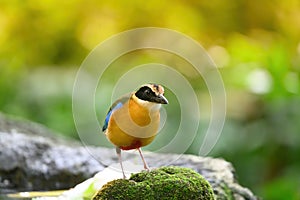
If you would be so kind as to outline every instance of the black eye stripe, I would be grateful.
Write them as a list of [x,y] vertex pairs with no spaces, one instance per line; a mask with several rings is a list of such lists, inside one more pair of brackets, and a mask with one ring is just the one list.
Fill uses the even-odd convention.
[[145,86],[141,88],[135,93],[136,97],[137,97],[142,100],[149,101],[151,101],[152,98],[156,96],[156,94],[151,90],[152,89],[146,86]]

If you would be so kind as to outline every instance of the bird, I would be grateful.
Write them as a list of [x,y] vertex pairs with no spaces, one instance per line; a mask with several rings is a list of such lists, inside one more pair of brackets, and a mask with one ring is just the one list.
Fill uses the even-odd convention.
[[108,139],[115,147],[122,172],[124,178],[126,178],[122,162],[121,150],[130,150],[137,149],[142,160],[145,170],[149,170],[148,164],[146,162],[142,152],[141,148],[151,143],[154,139],[158,132],[160,121],[160,112],[161,104],[168,104],[168,100],[164,95],[164,89],[161,85],[153,83],[149,83],[141,86],[135,91],[121,97],[112,104],[105,118],[102,130]]

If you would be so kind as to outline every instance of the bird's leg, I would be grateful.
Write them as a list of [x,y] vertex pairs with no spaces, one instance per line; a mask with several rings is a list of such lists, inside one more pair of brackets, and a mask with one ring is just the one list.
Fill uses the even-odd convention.
[[124,180],[125,178],[126,180],[126,178],[123,167],[121,155],[121,149],[118,147],[116,147],[116,152],[118,156],[119,161],[121,168]]
[[149,171],[149,168],[146,162],[142,153],[141,148],[137,148],[142,159],[144,165],[144,169],[148,171]]

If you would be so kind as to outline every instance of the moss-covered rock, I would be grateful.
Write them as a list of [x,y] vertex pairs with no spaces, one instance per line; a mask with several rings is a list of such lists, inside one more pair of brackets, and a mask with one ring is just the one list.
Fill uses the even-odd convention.
[[129,200],[152,200],[158,199],[165,200],[170,199],[174,200],[178,199],[183,200],[197,199],[202,200],[213,200],[214,198],[212,189],[209,183],[199,174],[191,169],[187,168],[177,167],[163,167],[149,171],[143,171],[136,174],[132,174],[129,180],[125,179],[120,179],[114,180],[110,182],[105,185],[94,195],[93,200],[120,200],[124,199]]

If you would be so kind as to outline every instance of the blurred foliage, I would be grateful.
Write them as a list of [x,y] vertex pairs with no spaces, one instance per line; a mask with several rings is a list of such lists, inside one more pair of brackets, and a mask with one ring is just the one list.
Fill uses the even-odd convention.
[[[3,0],[0,3],[0,110],[5,113],[17,115],[42,123],[53,129],[73,137],[77,137],[72,116],[72,104],[71,99],[73,82],[79,65],[90,51],[100,42],[112,35],[131,28],[150,26],[166,27],[184,33],[198,41],[205,47],[219,67],[225,83],[228,101],[227,120],[220,140],[210,155],[223,157],[232,162],[236,168],[241,183],[248,186],[265,199],[300,199],[300,193],[300,145],[300,106],[299,84],[300,66],[300,4],[299,0],[273,1],[242,1],[238,0],[222,1],[215,0],[207,1],[160,1],[156,0],[148,2],[138,1],[93,1],[73,0],[69,1]],[[197,142],[187,152],[196,153],[193,149],[197,149]],[[111,75],[107,80],[115,81],[117,76]],[[204,89],[198,87],[196,82],[194,86],[201,93]],[[101,113],[107,109],[102,107]],[[108,85],[107,90],[112,89]]]

